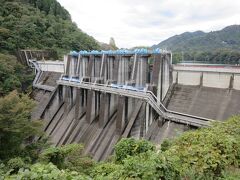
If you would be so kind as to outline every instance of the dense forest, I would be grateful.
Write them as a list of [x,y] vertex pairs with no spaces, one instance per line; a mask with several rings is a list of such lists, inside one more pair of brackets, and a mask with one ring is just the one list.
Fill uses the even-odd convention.
[[9,53],[13,54],[17,49],[24,49],[28,48],[35,49],[53,49],[58,51],[61,55],[72,50],[83,50],[98,49],[99,45],[94,38],[88,35],[79,29],[76,24],[72,22],[69,13],[55,0],[10,0],[12,1],[1,0],[0,13],[0,52],[5,53]]
[[159,48],[168,49],[172,51],[174,56],[173,59],[175,63],[183,60],[186,61],[194,61],[198,62],[199,61],[222,64],[239,64],[240,60],[240,52],[239,54],[240,46],[240,25],[232,25],[225,28],[219,31],[215,31],[207,33],[201,31],[191,32],[186,32],[179,35],[176,35],[167,39],[156,45],[152,46],[152,48]]

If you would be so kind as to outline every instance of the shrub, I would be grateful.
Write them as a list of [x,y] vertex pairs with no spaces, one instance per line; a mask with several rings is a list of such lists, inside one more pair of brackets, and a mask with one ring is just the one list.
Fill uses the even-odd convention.
[[43,151],[40,155],[39,161],[42,162],[48,163],[50,162],[57,166],[59,168],[63,169],[67,169],[77,171],[81,173],[85,173],[88,174],[90,173],[90,169],[94,167],[95,163],[92,159],[88,157],[83,155],[82,151],[83,149],[83,145],[81,144],[70,144],[65,146],[57,147],[52,147],[47,149]]
[[59,170],[56,166],[51,163],[47,164],[42,164],[38,163],[31,166],[30,169],[20,169],[18,173],[15,175],[7,176],[4,178],[9,179],[24,179],[41,180],[45,179],[50,180],[56,179],[63,180],[68,180],[73,179],[80,180],[89,179],[88,177],[80,175],[76,172],[75,171],[63,170]]
[[7,163],[7,167],[10,171],[11,169],[11,173],[15,173],[19,171],[19,169],[24,168],[28,167],[27,166],[27,164],[25,164],[25,162],[21,159],[23,158],[18,157],[16,158],[10,159]]
[[144,152],[151,151],[155,150],[155,146],[151,143],[149,141],[143,140],[136,140],[132,138],[122,138],[119,143],[116,144],[115,149],[115,158],[117,162],[122,162],[126,157],[130,156],[134,156]]

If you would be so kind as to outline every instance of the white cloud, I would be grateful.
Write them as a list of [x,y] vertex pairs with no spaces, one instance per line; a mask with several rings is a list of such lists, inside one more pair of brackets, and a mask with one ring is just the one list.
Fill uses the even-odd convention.
[[117,45],[120,47],[130,47],[142,45],[150,46],[168,38],[168,37],[188,31],[193,31],[200,30],[207,31],[218,30],[232,24],[240,24],[240,15],[239,11],[240,7],[240,1],[236,0],[156,0],[87,0],[58,0],[70,13],[74,22],[76,22],[81,29],[99,41],[104,42],[109,42],[110,37],[114,37]]

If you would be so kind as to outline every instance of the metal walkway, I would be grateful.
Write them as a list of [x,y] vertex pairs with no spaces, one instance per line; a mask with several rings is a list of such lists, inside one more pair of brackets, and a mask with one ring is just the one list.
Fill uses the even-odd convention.
[[36,88],[52,92],[53,91],[55,90],[55,87],[50,86],[46,85],[43,85],[39,83],[38,82],[41,76],[42,71],[41,70],[39,67],[38,63],[34,60],[29,60],[29,65],[32,69],[36,69],[35,70],[36,75],[34,80],[33,83],[33,87]]
[[90,90],[99,91],[105,93],[115,94],[117,95],[135,98],[144,100],[163,118],[167,120],[175,122],[189,125],[197,127],[200,127],[209,126],[211,121],[212,123],[214,120],[182,113],[169,110],[161,103],[151,91],[138,91],[126,89],[116,88],[111,86],[111,85],[92,83],[87,82],[83,82],[79,83],[80,82],[74,82],[63,80],[59,80],[58,79],[57,84],[61,85],[74,87],[86,89]]

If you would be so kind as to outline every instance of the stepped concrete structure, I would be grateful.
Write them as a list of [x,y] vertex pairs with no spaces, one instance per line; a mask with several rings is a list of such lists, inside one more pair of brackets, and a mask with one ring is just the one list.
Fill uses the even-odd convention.
[[34,95],[39,104],[32,114],[32,119],[43,119],[45,133],[49,135],[53,144],[57,146],[72,143],[83,143],[85,146],[85,153],[90,155],[97,160],[103,160],[113,153],[114,146],[121,138],[132,137],[138,139],[145,138],[159,145],[164,139],[175,137],[187,130],[202,127],[210,126],[212,121],[219,120],[224,120],[230,116],[240,113],[240,67],[213,66],[207,65],[172,65],[171,58],[171,52],[158,50],[150,51],[143,49],[132,51],[125,50],[111,51],[88,51],[73,52],[66,56],[64,61],[38,61],[28,53],[24,51],[20,52],[25,58],[26,64],[35,69],[36,73],[36,77],[34,83],[35,91]]

